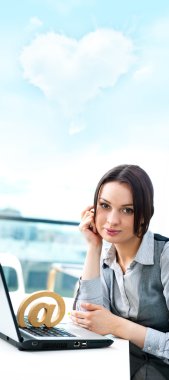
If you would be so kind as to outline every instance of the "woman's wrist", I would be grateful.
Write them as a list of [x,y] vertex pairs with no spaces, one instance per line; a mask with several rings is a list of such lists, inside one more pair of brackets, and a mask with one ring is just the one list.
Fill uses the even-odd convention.
[[95,255],[100,257],[102,249],[102,242],[97,243],[89,242],[88,244],[87,253],[88,255],[92,254],[90,255]]
[[115,319],[116,317],[116,321],[113,322],[115,328],[113,334],[121,338],[126,339],[128,340],[142,349],[144,347],[144,343],[146,334],[147,328],[134,322],[129,320],[122,317],[114,316]]
[[82,277],[83,280],[89,280],[97,277],[100,276],[100,261],[101,251],[101,247],[99,244],[97,247],[92,245],[91,243],[88,247],[83,270]]

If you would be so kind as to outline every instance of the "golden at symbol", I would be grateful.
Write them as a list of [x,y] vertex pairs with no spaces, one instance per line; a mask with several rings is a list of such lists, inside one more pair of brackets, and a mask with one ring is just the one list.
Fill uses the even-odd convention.
[[[31,323],[34,327],[38,327],[42,325],[44,325],[47,327],[52,327],[58,324],[62,319],[65,313],[65,303],[62,297],[58,294],[54,292],[50,291],[37,291],[28,296],[22,301],[20,305],[17,313],[17,317],[18,323],[20,327],[26,327],[26,324],[24,318],[26,309],[30,304],[33,301],[43,297],[49,297],[55,300],[56,304],[52,304],[47,302],[41,302],[39,301],[33,304],[31,308],[30,308],[27,316],[28,318],[29,323]],[[52,318],[53,314],[56,307],[58,308],[56,316],[53,321]],[[39,313],[42,309],[43,315],[39,318]]]

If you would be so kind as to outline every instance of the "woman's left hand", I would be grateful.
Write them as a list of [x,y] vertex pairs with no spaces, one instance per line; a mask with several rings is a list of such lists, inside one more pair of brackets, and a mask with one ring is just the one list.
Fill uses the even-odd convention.
[[81,307],[87,311],[72,310],[71,314],[71,318],[74,323],[84,328],[86,328],[92,331],[101,335],[111,334],[115,334],[115,326],[119,317],[118,317],[113,314],[107,309],[102,306],[94,304],[88,303],[81,303]]
[[119,316],[115,315],[107,309],[102,306],[94,304],[86,303],[81,303],[81,307],[87,311],[83,311],[73,310],[71,313],[71,317],[72,321],[80,326],[88,329],[92,331],[101,335],[105,335],[110,334],[130,341],[142,349],[144,347],[144,343],[147,329],[147,327],[138,324],[134,322]]

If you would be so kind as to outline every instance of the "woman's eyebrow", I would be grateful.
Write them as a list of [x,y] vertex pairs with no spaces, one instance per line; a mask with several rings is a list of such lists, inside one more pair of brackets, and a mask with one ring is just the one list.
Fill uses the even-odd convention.
[[107,203],[111,204],[112,203],[107,200],[101,197],[99,197],[99,200],[101,200]]
[[[122,204],[121,207],[134,207],[133,203],[128,203],[126,204]],[[101,200],[109,204],[110,204],[112,203],[107,200],[101,197],[99,197],[99,200]]]
[[122,207],[130,207],[128,206],[133,207],[135,206],[131,203],[127,204],[122,205]]

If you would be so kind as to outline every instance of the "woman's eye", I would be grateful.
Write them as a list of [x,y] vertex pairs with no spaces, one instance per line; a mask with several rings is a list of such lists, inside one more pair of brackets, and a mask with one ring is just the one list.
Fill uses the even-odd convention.
[[109,208],[109,205],[106,203],[100,203],[100,206],[105,209]]
[[134,213],[134,212],[133,208],[125,207],[127,208],[123,208],[122,211],[125,215],[126,214],[130,215]]

